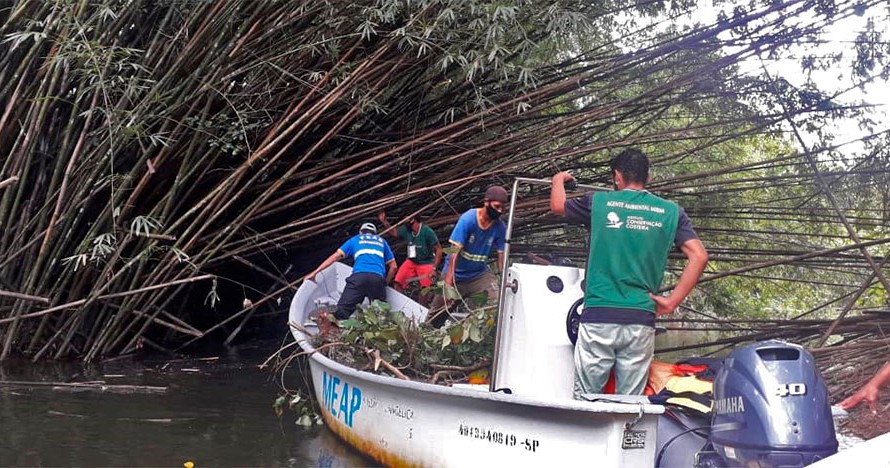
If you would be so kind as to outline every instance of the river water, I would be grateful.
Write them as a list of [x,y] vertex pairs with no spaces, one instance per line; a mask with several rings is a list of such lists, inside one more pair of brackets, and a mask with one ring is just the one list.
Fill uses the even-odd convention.
[[[186,359],[121,361],[86,367],[74,364],[53,363],[36,365],[9,362],[0,368],[0,381],[80,382],[103,381],[109,384],[167,387],[164,394],[130,393],[124,394],[91,390],[87,391],[58,386],[20,387],[0,386],[0,466],[156,466],[181,467],[190,460],[196,468],[215,466],[311,466],[334,467],[368,466],[374,464],[348,447],[323,426],[304,428],[296,425],[294,415],[288,411],[280,418],[275,415],[272,406],[281,389],[269,372],[258,370],[257,365],[278,348],[269,342]],[[293,386],[299,385],[299,376],[292,374],[288,383]]]

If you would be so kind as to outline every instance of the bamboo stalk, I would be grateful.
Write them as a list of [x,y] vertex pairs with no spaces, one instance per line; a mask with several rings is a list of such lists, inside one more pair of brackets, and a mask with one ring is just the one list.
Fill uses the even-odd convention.
[[37,302],[47,304],[50,302],[48,298],[18,293],[7,291],[0,290],[0,296],[13,298],[33,302]]
[[[53,307],[35,312],[25,299],[0,295],[0,338],[5,356],[18,349],[33,357],[81,355],[88,359],[129,351],[159,324],[175,343],[155,342],[159,348],[174,347],[202,333],[187,323],[200,314],[200,298],[206,291],[173,282],[205,272],[236,278],[243,267],[262,275],[251,287],[278,297],[297,284],[274,271],[310,246],[327,249],[358,221],[385,207],[404,213],[425,212],[441,232],[461,212],[477,204],[484,185],[509,182],[514,176],[549,176],[554,163],[605,184],[609,155],[630,145],[652,148],[657,179],[652,189],[684,204],[714,256],[702,291],[719,280],[782,281],[796,292],[819,286],[842,298],[851,284],[864,284],[870,238],[857,243],[859,254],[838,248],[836,232],[823,226],[840,216],[879,234],[887,223],[887,209],[813,205],[818,182],[838,192],[864,179],[877,194],[888,172],[874,151],[847,171],[805,164],[828,159],[840,144],[795,155],[786,148],[738,159],[722,150],[738,141],[771,137],[786,112],[735,109],[739,96],[769,98],[761,79],[740,80],[728,71],[746,59],[779,51],[783,45],[830,23],[829,15],[798,21],[807,4],[801,0],[776,2],[674,35],[650,36],[644,28],[629,35],[641,45],[630,53],[613,37],[579,42],[576,54],[542,53],[564,37],[594,37],[585,30],[555,32],[540,26],[542,12],[527,7],[506,30],[505,53],[498,66],[487,60],[483,30],[461,29],[473,20],[490,21],[458,5],[456,23],[422,37],[418,26],[437,16],[444,4],[405,5],[401,24],[376,20],[377,31],[368,38],[357,32],[368,18],[360,4],[318,5],[303,1],[255,4],[242,0],[222,0],[206,4],[124,7],[111,19],[89,1],[68,7],[46,2],[21,2],[7,12],[0,30],[7,39],[20,32],[41,33],[0,51],[0,147],[5,148],[0,169],[0,282],[4,291],[26,291]],[[600,11],[585,3],[565,7],[597,24],[633,10]],[[516,235],[544,236],[554,244],[571,244],[567,236],[550,234],[545,226],[518,226]],[[228,308],[214,324],[200,324],[207,332],[247,318],[248,311]],[[521,215],[536,219],[546,210],[543,196],[522,209]],[[458,61],[441,62],[448,55],[483,64],[472,78]],[[815,297],[806,304],[812,314],[823,314],[834,301]],[[528,68],[535,85],[509,78],[518,68]],[[732,31],[746,31],[729,54],[724,46]],[[764,232],[763,219],[786,223],[781,232]],[[841,1],[836,17],[854,15],[857,6]],[[813,104],[793,109],[794,118],[819,111]],[[138,230],[139,219],[158,221],[158,227]],[[422,54],[406,37],[432,46]],[[843,333],[864,339],[844,322]],[[456,41],[452,29],[469,35]],[[767,268],[755,278],[741,276]]]
[[[202,275],[200,276],[173,281],[163,284],[155,285],[142,288],[135,290],[98,296],[94,300],[104,300],[132,295],[185,283],[191,283],[197,281],[214,278],[214,275]],[[0,319],[0,324],[11,322],[18,319],[32,318],[42,316],[50,313],[67,309],[71,309],[86,304],[89,299],[81,299],[40,311],[26,314],[16,317],[4,319]]]

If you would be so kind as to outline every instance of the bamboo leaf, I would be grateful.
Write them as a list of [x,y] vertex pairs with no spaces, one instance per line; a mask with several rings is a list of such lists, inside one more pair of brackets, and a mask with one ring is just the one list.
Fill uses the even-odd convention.
[[459,325],[455,325],[450,328],[448,332],[450,338],[451,344],[457,345],[464,341],[464,336],[465,330],[463,326]]
[[313,418],[309,415],[303,415],[296,420],[296,425],[304,427],[311,427],[313,424]]
[[471,325],[468,330],[468,336],[470,340],[477,343],[482,341],[483,337],[481,331],[479,327],[475,325]]
[[130,227],[132,232],[141,236],[148,236],[162,227],[161,223],[155,219],[149,216],[138,216],[133,219]]
[[2,42],[10,44],[10,50],[14,50],[23,42],[32,40],[35,42],[39,42],[47,38],[46,33],[41,31],[31,31],[29,32],[23,32],[7,34]]
[[340,322],[340,326],[344,328],[352,329],[355,328],[359,328],[360,324],[360,322],[353,318],[349,318],[351,319],[347,319]]

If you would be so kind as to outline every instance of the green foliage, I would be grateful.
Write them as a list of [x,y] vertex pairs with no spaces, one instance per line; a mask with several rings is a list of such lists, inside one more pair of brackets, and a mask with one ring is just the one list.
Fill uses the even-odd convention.
[[[334,342],[343,344],[325,349],[333,358],[352,367],[385,371],[375,360],[375,351],[379,353],[379,357],[409,375],[427,377],[435,373],[432,365],[447,365],[469,367],[491,359],[494,344],[495,310],[491,306],[464,310],[466,316],[441,328],[436,328],[409,318],[401,311],[392,309],[388,303],[375,301],[368,306],[360,306],[352,317],[340,322],[340,333],[335,337],[318,335],[326,343]],[[320,346],[323,342],[317,342],[315,346]]]
[[299,426],[308,427],[315,425],[321,424],[322,420],[316,404],[311,398],[305,396],[299,392],[289,392],[283,395],[279,395],[274,401],[272,407],[275,413],[280,419],[287,409],[295,415],[295,424]]
[[235,109],[230,112],[220,112],[205,119],[197,116],[190,117],[185,120],[185,124],[192,128],[196,132],[208,135],[208,147],[234,157],[243,157],[250,152],[249,143],[265,128],[271,123],[267,118],[258,118],[249,114],[245,115]]
[[435,59],[434,70],[447,73],[456,68],[466,80],[473,81],[483,76],[487,70],[497,70],[496,77],[530,86],[535,82],[530,70],[540,64],[548,40],[579,36],[590,24],[590,7],[577,2],[561,1],[550,2],[546,5],[529,0],[505,4],[500,2],[443,0],[433,1],[378,0],[370,6],[358,8],[363,22],[357,27],[364,39],[371,40],[376,36],[388,36],[397,39],[400,48],[414,51],[418,57],[430,56]]

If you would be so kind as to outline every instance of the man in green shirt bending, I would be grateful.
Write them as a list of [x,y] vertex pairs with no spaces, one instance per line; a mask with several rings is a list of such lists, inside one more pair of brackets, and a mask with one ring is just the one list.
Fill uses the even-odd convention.
[[[402,293],[407,287],[410,281],[417,280],[422,288],[427,288],[431,286],[436,270],[440,264],[443,256],[443,250],[435,232],[428,226],[423,223],[420,215],[413,215],[408,221],[407,225],[400,225],[395,232],[389,230],[389,235],[393,238],[399,238],[406,243],[406,260],[401,264],[395,277],[395,288]],[[386,229],[392,227],[387,220],[385,211],[381,211],[377,216]],[[427,305],[432,295],[427,293],[419,298],[420,303]]]
[[[654,352],[655,317],[673,312],[693,289],[706,265],[708,255],[685,212],[676,204],[649,193],[645,188],[649,180],[649,159],[638,149],[626,149],[613,159],[610,164],[615,191],[595,193],[566,201],[564,184],[574,179],[568,172],[560,172],[553,176],[549,206],[554,214],[566,217],[568,222],[587,225],[590,229],[590,249],[586,274],[585,300],[574,355],[575,363],[574,396],[577,400],[585,393],[601,393],[613,368],[616,376],[616,394],[642,394],[648,379],[649,366]],[[662,283],[669,252],[674,245],[680,249],[688,261],[673,291],[667,296],[657,295]]]

